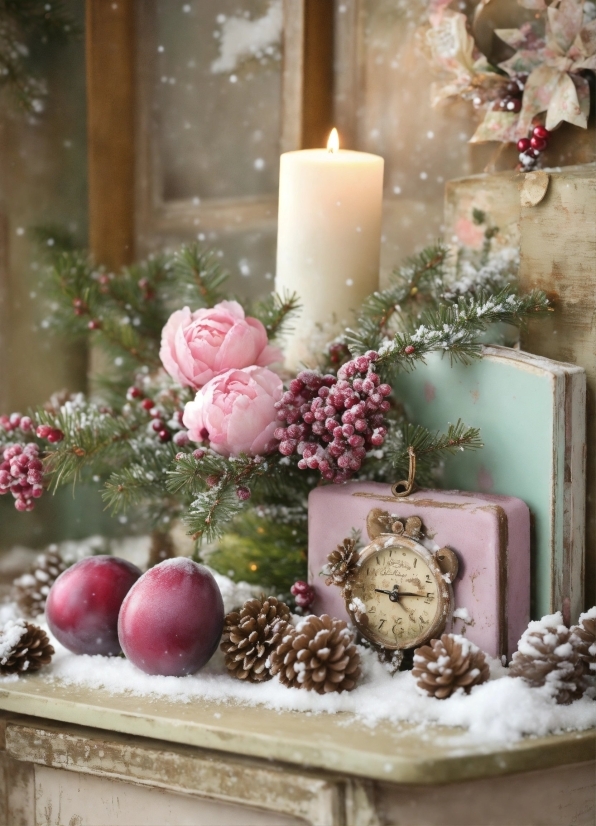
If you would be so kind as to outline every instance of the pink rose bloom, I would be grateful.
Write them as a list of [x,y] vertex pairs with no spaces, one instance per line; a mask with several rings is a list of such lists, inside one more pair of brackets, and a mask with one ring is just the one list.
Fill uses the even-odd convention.
[[213,450],[227,457],[245,453],[252,456],[264,454],[272,450],[278,441],[272,436],[278,424],[275,403],[281,399],[283,387],[280,377],[268,368],[253,366],[240,370],[231,370],[216,376],[197,392],[195,400],[186,404],[183,419],[184,426],[188,428],[190,440],[197,441],[208,439]]
[[236,301],[223,301],[211,308],[204,308],[193,312],[187,307],[172,313],[162,332],[160,355],[163,366],[172,378],[182,385],[198,389],[204,385],[218,373],[235,368],[242,368],[254,365],[265,366],[281,359],[281,351],[269,344],[265,328],[259,320],[245,316],[243,308]]

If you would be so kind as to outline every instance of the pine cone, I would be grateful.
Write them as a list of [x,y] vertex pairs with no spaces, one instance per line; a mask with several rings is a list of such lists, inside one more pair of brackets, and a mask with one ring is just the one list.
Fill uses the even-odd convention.
[[31,567],[29,572],[14,580],[13,585],[13,598],[17,603],[25,617],[34,619],[44,612],[47,597],[51,587],[59,575],[70,566],[62,558],[56,545],[50,545],[46,551],[38,556],[35,562]]
[[556,701],[560,704],[568,704],[582,696],[586,687],[585,680],[584,663],[578,650],[574,645],[572,631],[563,624],[562,615],[558,613],[530,623],[520,640],[517,651],[513,656],[509,669],[509,676],[521,677],[533,687],[538,687],[548,684],[554,688]]
[[596,677],[596,606],[587,612],[580,615],[578,625],[571,627],[572,641],[580,656],[584,664],[585,672],[592,677]]
[[357,560],[358,562],[359,553],[356,547],[356,541],[351,538],[346,538],[337,548],[328,555],[328,561],[323,571],[327,575],[325,581],[325,585],[336,585],[342,587],[349,586],[354,577]]
[[39,670],[43,665],[47,665],[51,660],[54,650],[45,631],[37,626],[22,620],[8,622],[0,634],[0,673],[4,675],[10,674],[31,673]]
[[267,666],[267,661],[271,653],[282,639],[290,614],[288,606],[274,597],[263,597],[246,601],[240,611],[231,612],[225,618],[221,648],[225,655],[225,662],[228,670],[234,677],[252,682],[257,682],[270,679],[271,675]]
[[414,655],[414,667],[412,671],[419,687],[438,699],[445,699],[461,687],[468,694],[474,686],[485,682],[489,676],[489,667],[484,653],[464,637],[452,634],[445,634],[439,639],[432,639],[429,645],[421,646]]
[[354,643],[354,639],[345,622],[325,615],[318,617],[313,615],[301,621],[296,628],[289,625],[281,642],[271,656],[271,674],[280,674],[280,680],[285,686],[314,690],[320,694],[353,690],[360,673],[360,656]]

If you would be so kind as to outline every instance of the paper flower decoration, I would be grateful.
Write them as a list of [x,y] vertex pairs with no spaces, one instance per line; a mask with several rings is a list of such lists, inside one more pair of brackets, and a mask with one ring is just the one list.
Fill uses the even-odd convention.
[[[493,67],[479,51],[469,28],[467,15],[446,9],[446,0],[432,0],[430,13],[431,26],[426,35],[432,61],[444,79],[431,87],[431,100],[433,105],[454,97],[472,101],[477,108],[486,108],[484,117],[470,142],[498,141],[515,142],[527,136],[537,119],[544,120],[546,129],[552,131],[564,121],[583,128],[587,127],[590,104],[589,80],[581,73],[587,70],[596,71],[596,3],[591,0],[554,0],[548,6],[544,0],[518,0],[519,5],[536,12],[535,19],[516,28],[494,30],[496,35],[513,50],[512,56]],[[506,105],[513,84],[519,84],[517,99]],[[499,0],[485,0],[478,6],[486,12],[486,7]]]
[[516,129],[518,138],[526,135],[535,117],[546,111],[546,128],[551,131],[565,121],[583,128],[587,127],[590,104],[590,93],[588,80],[579,73],[583,70],[596,70],[596,19],[590,19],[590,12],[596,12],[596,8],[593,3],[586,4],[584,0],[555,0],[548,8],[543,0],[523,0],[522,5],[543,12],[546,18],[544,36],[540,37],[533,26],[525,25],[521,29],[507,30],[497,30],[496,34],[516,51],[512,57],[499,65],[510,74],[528,74],[523,96],[523,103]]

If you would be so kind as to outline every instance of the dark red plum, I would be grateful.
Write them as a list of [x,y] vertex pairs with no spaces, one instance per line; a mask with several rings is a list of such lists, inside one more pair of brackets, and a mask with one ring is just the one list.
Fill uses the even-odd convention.
[[151,675],[182,676],[194,673],[207,663],[216,650],[222,634],[224,615],[223,600],[216,581],[208,569],[186,558],[177,558],[164,561],[147,571],[136,583],[125,598],[119,615],[118,630],[121,647],[128,659],[143,671]]
[[51,588],[46,605],[46,617],[51,632],[61,644],[76,654],[118,655],[121,649],[118,639],[118,615],[123,601],[131,586],[140,578],[142,571],[128,561],[111,556],[99,555],[80,560],[61,574]]

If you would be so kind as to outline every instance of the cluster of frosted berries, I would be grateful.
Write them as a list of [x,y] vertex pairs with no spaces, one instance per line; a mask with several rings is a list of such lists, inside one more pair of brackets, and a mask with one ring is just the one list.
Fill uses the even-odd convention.
[[312,371],[303,371],[294,379],[280,401],[276,405],[278,416],[288,426],[276,428],[274,436],[279,440],[279,450],[285,457],[296,453],[302,457],[297,464],[300,469],[318,470],[326,480],[338,483],[346,481],[359,469],[368,451],[382,446],[387,432],[384,415],[390,406],[385,397],[392,393],[389,385],[381,384],[373,365],[379,356],[373,350],[342,365],[337,376],[322,375]]
[[530,137],[520,139],[517,143],[517,147],[519,154],[520,169],[523,171],[530,171],[536,167],[541,153],[547,148],[550,132],[544,126],[539,124],[533,127]]
[[18,443],[6,447],[3,452],[3,460],[0,464],[0,495],[11,493],[15,501],[15,508],[19,511],[32,511],[34,506],[34,500],[40,497],[43,492],[43,480],[42,463],[39,457],[39,447],[33,442],[25,444]]
[[[151,429],[156,435],[159,441],[163,443],[171,441],[178,447],[185,447],[189,442],[189,438],[186,430],[180,430],[174,433],[168,424],[164,419],[164,411],[160,409],[154,400],[146,396],[139,387],[133,386],[127,390],[127,398],[129,402],[138,402],[143,410],[145,410],[151,419]],[[182,428],[182,411],[176,411],[173,418]]]
[[305,581],[297,580],[291,587],[291,593],[295,599],[296,606],[304,610],[309,609],[313,602],[316,596],[314,588]]
[[18,413],[14,413],[9,416],[6,415],[0,416],[0,428],[8,433],[19,431],[23,433],[28,433],[33,431],[34,425],[32,419],[27,416],[22,416]]

